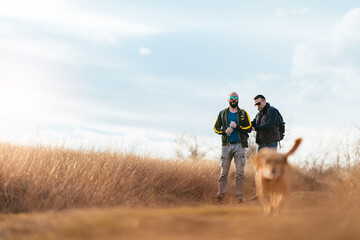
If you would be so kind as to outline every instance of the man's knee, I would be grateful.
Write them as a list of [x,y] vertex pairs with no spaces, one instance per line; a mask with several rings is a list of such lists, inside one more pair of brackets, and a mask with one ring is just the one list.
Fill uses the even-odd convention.
[[227,177],[229,172],[227,171],[223,171],[222,173],[221,171],[220,177]]
[[245,158],[241,158],[243,159],[240,159],[238,165],[236,167],[236,171],[235,176],[236,174],[236,179],[239,180],[239,179],[242,180],[244,179],[244,174],[245,160],[246,162]]
[[223,171],[225,172],[221,172],[219,179],[219,182],[223,181],[227,181],[228,173],[228,171]]

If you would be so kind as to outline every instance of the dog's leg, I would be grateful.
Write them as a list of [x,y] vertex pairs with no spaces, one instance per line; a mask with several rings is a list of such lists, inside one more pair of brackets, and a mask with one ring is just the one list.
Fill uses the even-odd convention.
[[279,205],[281,197],[281,195],[277,193],[272,193],[271,196],[271,201],[272,211],[272,215],[275,216],[279,214]]
[[265,196],[264,192],[258,192],[258,198],[262,206],[263,206],[265,216],[266,215],[270,215],[271,213],[271,204],[270,199],[266,196]]
[[280,212],[285,206],[287,202],[288,196],[288,194],[287,193],[283,193],[279,195],[278,205],[279,211]]
[[284,207],[286,203],[287,197],[288,196],[284,193],[274,193],[272,196],[272,213],[274,216],[279,214]]
[[270,198],[271,212],[270,210],[271,215],[277,215],[278,211],[278,201],[279,197],[277,193],[275,192],[274,192],[270,194]]

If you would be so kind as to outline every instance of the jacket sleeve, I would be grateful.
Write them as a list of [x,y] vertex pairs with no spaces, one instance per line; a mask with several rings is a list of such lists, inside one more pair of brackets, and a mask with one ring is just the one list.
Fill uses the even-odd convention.
[[254,128],[256,125],[256,118],[257,114],[251,123]]
[[222,127],[223,123],[222,122],[221,115],[221,111],[218,115],[218,116],[215,123],[214,128],[215,133],[222,135],[227,134],[223,131]]
[[242,121],[241,124],[237,124],[239,125],[235,128],[240,132],[247,133],[250,133],[252,130],[252,126],[249,115],[248,114],[245,110],[243,110],[244,112],[244,121]]
[[263,124],[258,126],[254,126],[254,127],[256,131],[261,130],[272,128],[275,124],[278,117],[278,113],[276,109],[272,107],[271,106],[268,110],[268,116],[267,121]]

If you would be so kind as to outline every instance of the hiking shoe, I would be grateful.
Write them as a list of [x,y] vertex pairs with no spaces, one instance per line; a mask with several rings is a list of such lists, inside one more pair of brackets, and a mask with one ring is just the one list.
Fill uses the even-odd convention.
[[218,201],[217,199],[216,205],[223,205],[224,201],[225,200],[221,197],[218,197]]
[[239,204],[243,204],[244,203],[243,199],[238,199],[237,202]]

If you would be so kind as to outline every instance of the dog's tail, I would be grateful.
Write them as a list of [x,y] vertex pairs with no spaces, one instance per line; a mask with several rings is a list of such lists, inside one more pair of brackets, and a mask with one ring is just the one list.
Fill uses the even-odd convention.
[[302,138],[299,138],[295,140],[295,143],[291,150],[287,153],[285,154],[286,156],[287,157],[295,152],[301,143],[302,142]]

